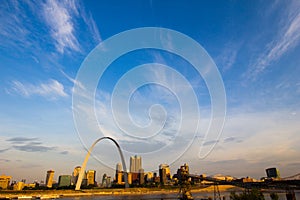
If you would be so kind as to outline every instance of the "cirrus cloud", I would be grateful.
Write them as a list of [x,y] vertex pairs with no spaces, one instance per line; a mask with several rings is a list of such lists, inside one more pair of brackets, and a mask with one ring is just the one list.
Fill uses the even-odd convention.
[[68,95],[64,90],[64,86],[59,81],[52,79],[51,79],[46,83],[41,83],[38,85],[33,84],[29,83],[23,83],[19,81],[15,80],[16,81],[12,81],[11,88],[6,90],[8,94],[18,94],[25,97],[29,97],[34,95],[38,95],[44,97],[50,97],[51,100],[56,99],[59,97],[67,97]]

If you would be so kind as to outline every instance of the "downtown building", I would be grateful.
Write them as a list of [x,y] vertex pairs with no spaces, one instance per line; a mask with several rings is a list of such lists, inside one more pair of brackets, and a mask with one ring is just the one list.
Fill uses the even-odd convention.
[[101,188],[102,187],[107,188],[111,187],[111,183],[112,185],[111,180],[111,176],[107,176],[107,174],[104,174],[102,178]]
[[81,166],[76,166],[73,171],[71,181],[71,185],[76,185],[80,171],[81,171]]
[[7,189],[8,188],[12,177],[11,176],[1,175],[0,178],[0,188],[3,189]]
[[130,156],[130,173],[128,175],[129,179],[131,183],[129,184],[140,185],[144,184],[144,169],[142,167],[142,160],[141,156],[134,155],[136,156]]
[[94,170],[89,170],[86,172],[87,186],[95,186],[97,185],[96,180],[96,171]]
[[133,173],[139,173],[139,170],[142,169],[142,158],[140,156],[134,155],[136,156],[131,156],[130,159],[130,172]]
[[159,167],[159,171],[160,183],[163,185],[169,183],[170,183],[171,179],[171,174],[170,170],[169,165],[165,164],[160,164]]
[[58,187],[62,188],[63,187],[67,187],[71,186],[71,184],[72,176],[70,175],[60,175],[58,181]]
[[[127,173],[128,182],[131,186],[131,184],[136,185],[140,185],[144,184],[144,170],[142,167],[142,158],[139,156],[135,155],[130,157],[130,165],[129,172],[125,172]],[[116,171],[115,178],[114,182],[118,185],[121,185],[125,184],[125,173],[123,170],[122,165],[121,163],[117,163],[116,166]]]
[[[95,186],[97,185],[96,178],[96,171],[94,170],[88,170],[83,173],[82,181],[81,186]],[[78,178],[82,168],[80,167],[82,166],[76,166],[73,171],[71,178],[71,185],[76,185],[78,180]]]
[[[122,164],[120,163],[119,162],[116,166],[115,182],[118,185],[124,185],[125,183],[125,174],[123,170],[122,169]],[[128,172],[130,173],[127,173],[128,184],[132,184],[132,173]]]
[[45,187],[52,188],[53,181],[54,175],[54,170],[48,170],[47,172],[45,184],[47,186]]

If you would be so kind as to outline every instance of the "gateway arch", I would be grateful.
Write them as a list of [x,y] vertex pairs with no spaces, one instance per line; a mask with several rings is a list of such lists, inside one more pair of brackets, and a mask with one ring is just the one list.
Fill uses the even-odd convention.
[[104,139],[106,139],[110,140],[117,146],[121,159],[123,167],[124,174],[125,188],[127,188],[129,187],[128,180],[126,165],[123,154],[119,145],[113,138],[109,137],[102,137],[98,139],[93,143],[93,144],[88,151],[88,152],[81,167],[81,171],[80,171],[76,185],[75,191],[76,190],[80,190],[81,185],[84,175],[87,163],[91,153],[95,145],[100,141]]

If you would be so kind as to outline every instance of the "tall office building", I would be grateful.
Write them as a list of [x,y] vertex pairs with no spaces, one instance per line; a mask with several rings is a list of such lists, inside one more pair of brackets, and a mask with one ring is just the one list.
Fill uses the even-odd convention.
[[58,183],[58,187],[69,187],[71,184],[71,176],[69,175],[60,175],[59,178]]
[[116,176],[116,180],[117,184],[121,184],[125,181],[122,180],[124,180],[124,176],[123,172],[117,172]]
[[130,159],[130,172],[133,173],[139,173],[139,170],[142,169],[142,158],[140,156],[134,155],[136,156],[131,156]]
[[117,163],[116,168],[116,172],[121,172],[122,170],[122,164],[121,163]]
[[159,164],[159,170],[160,182],[163,184],[168,183],[166,182],[171,180],[171,175],[169,165],[165,164],[161,164],[160,166]]
[[102,178],[102,181],[101,186],[104,187],[106,186],[107,179],[107,175],[105,173]]
[[272,178],[279,179],[280,178],[280,174],[278,169],[274,167],[272,168],[270,168],[266,169],[266,173],[268,178]]
[[144,169],[140,169],[139,172],[139,178],[138,176],[139,179],[139,183],[140,185],[144,184]]
[[111,176],[108,176],[107,179],[106,183],[106,187],[111,187]]
[[148,182],[152,182],[154,177],[154,176],[153,172],[146,172],[144,176],[145,176],[145,180]]
[[79,174],[81,170],[81,166],[76,166],[74,169],[73,173],[72,174],[71,185],[76,185]]
[[96,181],[95,183],[96,175],[96,171],[94,170],[88,170],[86,174],[87,176],[87,185],[95,185]]
[[132,173],[129,172],[127,175],[128,180],[128,184],[131,185],[132,183]]
[[121,163],[117,163],[116,168],[116,173],[115,177],[117,185],[118,184],[122,184],[123,180],[123,176],[122,165]]
[[52,188],[53,179],[54,175],[54,171],[52,170],[48,170],[47,173],[46,178],[46,182],[45,182],[47,187],[50,188]]
[[111,187],[111,177],[106,175],[107,174],[104,174],[102,179],[102,183],[101,186],[104,187]]
[[0,178],[0,188],[5,189],[7,189],[10,183],[10,181],[12,177],[11,176],[1,175]]

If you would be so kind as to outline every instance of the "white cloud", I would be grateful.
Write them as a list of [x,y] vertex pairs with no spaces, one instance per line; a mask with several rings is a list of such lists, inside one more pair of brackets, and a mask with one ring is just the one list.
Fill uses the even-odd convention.
[[[235,176],[248,176],[259,178],[265,175],[264,169],[271,166],[277,166],[281,172],[285,171],[283,176],[299,173],[299,168],[294,167],[292,170],[287,170],[289,166],[299,160],[299,133],[300,129],[299,120],[299,115],[295,114],[291,114],[289,110],[275,110],[271,112],[265,112],[245,113],[241,107],[240,112],[228,116],[222,135],[218,143],[211,153],[205,159],[201,159],[197,156],[202,143],[201,138],[195,140],[191,148],[187,150],[177,163],[177,167],[180,163],[188,162],[192,168],[199,169],[199,163],[201,163],[201,173],[206,173],[210,174],[221,173],[229,174]],[[204,146],[203,149],[209,149],[209,147]]]
[[[131,75],[155,83],[165,84],[171,91],[161,86],[157,86],[147,87],[137,91],[137,86],[131,78],[130,73],[124,75],[128,83],[120,83],[121,91],[130,94],[132,93],[127,91],[135,91],[130,100],[122,96],[117,96],[117,105],[127,108],[131,116],[130,118],[126,113],[116,109],[115,117],[118,117],[117,121],[122,123],[123,132],[119,127],[112,113],[111,94],[102,90],[97,91],[95,106],[92,99],[88,98],[86,89],[78,89],[75,94],[80,96],[80,100],[73,101],[73,111],[77,120],[76,125],[84,144],[89,145],[102,135],[110,136],[116,139],[127,153],[132,154],[143,154],[144,160],[151,160],[153,155],[159,155],[160,162],[172,162],[184,152],[192,140],[195,134],[203,136],[207,130],[210,121],[202,119],[207,116],[201,115],[201,120],[198,129],[195,123],[197,119],[196,115],[197,111],[191,101],[188,91],[189,87],[175,73],[175,71],[171,71],[164,68],[152,68],[150,67],[141,71],[131,72]],[[165,113],[161,112],[154,112],[152,116],[149,116],[149,109],[156,104],[161,104],[167,112],[166,122],[161,127],[161,123]],[[144,138],[154,134],[157,127],[160,127],[159,132],[152,137]],[[184,116],[180,116],[180,109],[184,109]],[[171,150],[173,157],[168,157]],[[101,150],[105,150],[104,146],[100,146]],[[104,159],[105,163],[110,162]],[[147,123],[152,123],[149,127]],[[97,120],[94,119],[96,114]],[[138,129],[142,131],[135,131]]]
[[269,65],[275,61],[279,60],[284,54],[298,45],[300,41],[300,15],[299,11],[300,7],[299,3],[291,3],[291,5],[286,12],[281,15],[285,14],[288,16],[284,18],[284,22],[278,31],[278,35],[274,40],[270,41],[267,47],[250,68],[250,74],[251,78],[255,78],[259,74],[265,70]]
[[5,48],[6,49],[13,49],[14,51],[23,49],[24,48],[29,46],[32,41],[30,39],[30,32],[28,29],[30,25],[27,24],[29,23],[24,23],[24,21],[28,21],[27,17],[23,11],[22,6],[22,2],[16,1],[3,1],[2,3],[1,1],[0,13],[1,11],[0,20],[0,27],[1,25],[0,34],[0,46]]
[[16,93],[21,95],[25,97],[29,97],[33,95],[40,95],[38,96],[48,97],[52,99],[56,99],[58,97],[67,97],[68,95],[64,90],[64,86],[59,82],[56,80],[51,79],[46,83],[42,83],[38,85],[21,83],[20,81],[12,81],[12,87],[6,91],[8,91],[8,93]]
[[89,32],[93,38],[94,42],[98,43],[102,40],[97,26],[91,14],[87,14],[83,6],[77,1],[72,0],[62,1],[56,1],[48,0],[43,6],[43,15],[50,29],[52,38],[55,42],[55,47],[59,53],[63,53],[68,50],[80,52],[81,48],[80,42],[78,40],[78,23],[82,19]]
[[[300,131],[300,127],[297,122],[299,120],[299,116],[290,114],[290,111],[281,110],[261,113],[236,114],[227,117],[227,122],[224,128],[223,135],[223,140],[218,145],[219,149],[216,149],[212,156],[208,158],[213,161],[220,160],[244,159],[249,162],[256,163],[265,161],[284,164],[291,162],[296,158],[300,150],[298,146],[299,141],[298,132]],[[238,138],[230,141],[226,140],[226,138]],[[220,152],[224,152],[225,149],[226,154],[220,154]]]
[[231,68],[234,64],[236,60],[240,46],[240,44],[235,44],[231,42],[230,42],[226,44],[221,53],[217,58],[217,60],[222,68],[223,71],[227,71],[227,70],[231,69]]
[[[67,74],[62,70],[59,71],[68,79],[68,80],[74,84],[74,86],[78,86],[80,89],[84,91],[85,89],[83,85],[82,86],[82,82],[81,84],[77,79],[74,79]],[[73,91],[74,87],[73,86],[72,92],[75,92]]]
[[[93,38],[96,43],[98,43],[102,41],[98,28],[91,14],[90,13],[88,14],[82,9],[80,9],[80,12],[82,17],[84,21],[88,27],[89,31],[92,35]],[[81,6],[80,8],[82,8]]]
[[61,1],[63,2],[47,0],[43,7],[43,13],[46,20],[51,30],[51,34],[52,38],[56,41],[55,45],[57,49],[60,53],[64,53],[65,49],[75,50],[76,51],[80,51],[80,46],[75,34],[75,30],[73,20],[72,22],[73,15],[79,14],[76,5],[73,1]]
[[7,50],[7,54],[14,58],[23,57],[21,58],[29,57],[37,64],[42,67],[49,68],[47,67],[59,66],[58,54],[78,52],[84,54],[92,49],[97,44],[101,41],[100,32],[99,34],[98,28],[91,14],[88,14],[82,2],[73,0],[57,1],[45,0],[47,1],[9,1],[1,2],[0,13],[0,47]]

